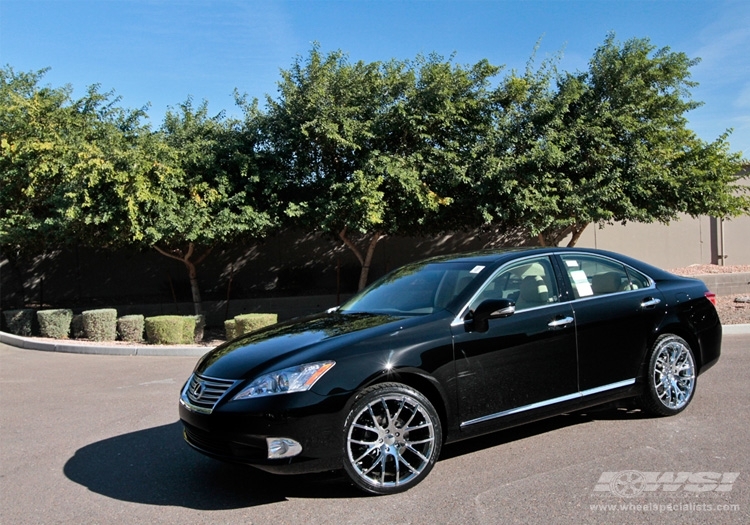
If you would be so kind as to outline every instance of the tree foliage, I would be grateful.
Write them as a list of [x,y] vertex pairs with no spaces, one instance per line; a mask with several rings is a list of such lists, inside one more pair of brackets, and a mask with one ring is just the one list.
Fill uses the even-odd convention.
[[510,155],[501,178],[518,198],[511,202],[511,222],[517,221],[543,244],[556,245],[570,234],[569,246],[574,244],[586,226],[593,223],[601,226],[615,222],[669,222],[682,213],[696,215],[732,216],[749,211],[749,202],[741,188],[732,184],[741,168],[741,154],[730,154],[726,134],[709,144],[699,139],[687,126],[686,113],[698,106],[688,95],[694,84],[690,79],[690,68],[698,62],[667,48],[657,49],[646,39],[632,39],[620,45],[611,34],[594,54],[587,71],[574,74],[553,74],[549,62],[537,71],[528,70],[524,77],[512,78],[504,86],[504,99],[511,101],[503,115],[508,125],[504,151]]
[[152,138],[160,144],[162,161],[166,167],[148,181],[148,189],[133,200],[136,211],[131,217],[131,238],[154,248],[161,254],[182,261],[188,272],[196,313],[200,313],[201,300],[197,277],[197,267],[217,245],[225,244],[242,236],[261,237],[273,221],[269,212],[260,205],[263,190],[254,159],[254,144],[243,131],[241,121],[225,118],[222,113],[210,118],[206,101],[195,108],[190,98],[176,108],[167,112],[161,129]]
[[484,60],[465,66],[433,54],[405,61],[353,62],[341,50],[323,54],[317,45],[282,72],[277,98],[267,97],[265,109],[237,93],[243,119],[209,115],[206,101],[195,106],[191,98],[169,110],[159,130],[144,124],[145,110],[123,109],[112,92],[102,93],[96,84],[76,100],[71,87],[41,86],[45,70],[18,74],[10,66],[0,69],[0,246],[6,251],[40,252],[71,244],[101,247],[144,246],[181,261],[189,273],[197,311],[201,305],[196,266],[217,246],[250,237],[259,237],[281,222],[334,235],[354,253],[361,265],[359,287],[365,286],[376,244],[387,235],[426,234],[482,227],[501,232],[519,232],[540,245],[575,244],[586,226],[631,222],[671,222],[681,214],[729,217],[750,212],[746,187],[734,183],[744,161],[740,153],[730,151],[727,132],[709,143],[688,128],[687,114],[700,105],[692,99],[690,70],[698,61],[666,47],[658,49],[647,39],[632,39],[620,44],[611,34],[594,53],[585,71],[559,72],[557,56],[500,77],[501,68]]
[[71,86],[57,88],[38,86],[46,71],[16,74],[11,68],[0,69],[0,187],[0,244],[18,249],[41,250],[71,243],[104,247],[127,241],[127,232],[123,230],[128,210],[119,204],[118,186],[142,176],[154,168],[144,157],[146,152],[141,139],[148,136],[149,130],[138,123],[143,111],[124,110],[116,106],[118,100],[109,93],[100,93],[97,86],[91,86],[83,98],[73,100]]
[[[465,159],[470,153],[483,106],[482,89],[498,69],[483,61],[469,69],[446,62],[436,56],[420,57],[413,62],[353,63],[340,51],[324,55],[315,46],[307,59],[297,58],[290,69],[282,72],[278,100],[268,99],[268,125],[270,148],[281,161],[285,179],[287,214],[299,224],[335,234],[354,252],[362,266],[359,288],[366,283],[371,258],[377,242],[387,235],[399,234],[406,235],[444,228],[433,221],[439,209],[451,203],[450,193],[465,175]],[[356,244],[357,235],[364,240],[364,250]]]
[[[243,235],[260,235],[271,222],[270,215],[257,206],[262,181],[253,161],[254,143],[243,122],[208,116],[206,103],[194,108],[190,99],[166,115],[162,128],[156,133],[140,122],[145,112],[120,109],[111,93],[101,94],[96,85],[89,88],[85,97],[73,100],[71,87],[55,88],[39,86],[45,72],[17,74],[10,68],[1,70],[0,103],[1,144],[0,173],[0,244],[6,249],[44,250],[69,245],[85,245],[97,247],[146,246],[182,261],[188,270],[197,311],[201,307],[195,267],[215,246]],[[251,112],[252,105],[245,104],[244,109]]]

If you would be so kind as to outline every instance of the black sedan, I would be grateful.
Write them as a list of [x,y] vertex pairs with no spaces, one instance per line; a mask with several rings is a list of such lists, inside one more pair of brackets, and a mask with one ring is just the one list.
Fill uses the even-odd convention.
[[405,491],[421,481],[434,465],[444,444],[598,404],[636,400],[643,411],[658,416],[675,415],[686,408],[695,394],[697,376],[718,361],[722,330],[710,293],[701,281],[680,277],[622,255],[587,249],[543,248],[439,257],[408,265],[386,275],[339,308],[317,315],[271,326],[226,343],[203,356],[181,392],[180,411],[186,442],[199,451],[217,459],[243,463],[281,474],[343,469],[354,484],[370,493],[387,494]]

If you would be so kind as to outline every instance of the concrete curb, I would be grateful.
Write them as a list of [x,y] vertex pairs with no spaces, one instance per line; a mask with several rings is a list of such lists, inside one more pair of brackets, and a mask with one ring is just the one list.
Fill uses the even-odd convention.
[[750,324],[737,324],[733,325],[723,325],[723,335],[731,335],[750,334]]
[[201,356],[212,349],[212,347],[200,346],[135,345],[117,345],[76,343],[75,341],[51,342],[0,332],[0,343],[18,348],[31,350],[83,354],[114,355],[167,356]]

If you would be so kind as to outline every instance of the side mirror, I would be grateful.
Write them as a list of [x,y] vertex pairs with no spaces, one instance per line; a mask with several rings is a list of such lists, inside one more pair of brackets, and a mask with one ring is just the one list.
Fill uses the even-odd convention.
[[515,313],[515,303],[507,299],[492,299],[481,302],[477,307],[466,319],[466,331],[486,332],[489,328],[488,320],[508,317]]

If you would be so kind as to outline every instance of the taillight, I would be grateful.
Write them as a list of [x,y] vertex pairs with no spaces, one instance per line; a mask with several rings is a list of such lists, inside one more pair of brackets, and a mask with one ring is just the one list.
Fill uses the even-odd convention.
[[717,305],[716,296],[716,294],[709,291],[704,293],[705,297],[715,306]]

